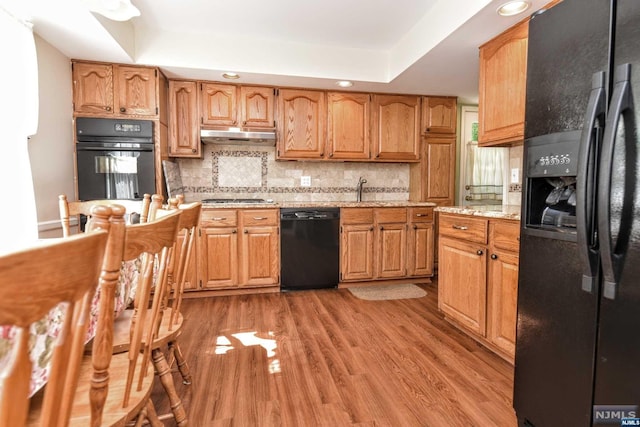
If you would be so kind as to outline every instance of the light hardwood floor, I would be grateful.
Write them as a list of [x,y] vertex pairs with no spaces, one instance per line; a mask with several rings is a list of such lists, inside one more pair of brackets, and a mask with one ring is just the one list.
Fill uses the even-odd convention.
[[[184,301],[185,329],[180,341],[194,377],[192,386],[183,386],[176,375],[177,386],[183,395],[191,426],[473,426],[516,426],[516,419],[511,407],[513,368],[447,323],[437,309],[437,284],[422,285],[427,292],[427,298],[381,301],[361,301],[345,289],[191,299]],[[154,393],[154,400],[159,411],[168,411],[159,388]]]

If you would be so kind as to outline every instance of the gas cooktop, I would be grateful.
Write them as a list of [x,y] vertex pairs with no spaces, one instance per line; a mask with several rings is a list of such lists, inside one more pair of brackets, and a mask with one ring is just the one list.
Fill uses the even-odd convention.
[[210,199],[203,199],[202,202],[205,203],[217,203],[221,204],[230,203],[269,203],[263,199],[235,198],[212,198]]

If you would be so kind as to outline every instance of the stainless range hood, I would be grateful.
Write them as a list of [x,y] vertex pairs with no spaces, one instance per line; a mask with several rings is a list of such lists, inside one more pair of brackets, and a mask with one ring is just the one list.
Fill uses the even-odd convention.
[[274,146],[276,141],[276,135],[275,131],[245,131],[239,128],[230,128],[223,130],[201,129],[201,140],[203,143],[226,144],[253,144],[267,146]]

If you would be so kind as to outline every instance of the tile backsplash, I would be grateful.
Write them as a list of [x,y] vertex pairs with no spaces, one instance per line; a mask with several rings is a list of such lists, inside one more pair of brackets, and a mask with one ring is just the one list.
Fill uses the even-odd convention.
[[[204,145],[204,159],[175,159],[179,169],[186,200],[199,200],[205,198],[256,198],[271,199],[277,202],[284,201],[356,201],[356,187],[359,177],[364,177],[367,181],[363,188],[363,201],[408,200],[409,192],[409,165],[405,163],[324,162],[286,161],[275,161],[275,147],[244,146],[232,145]],[[300,185],[302,176],[311,176],[311,187],[305,187]]]

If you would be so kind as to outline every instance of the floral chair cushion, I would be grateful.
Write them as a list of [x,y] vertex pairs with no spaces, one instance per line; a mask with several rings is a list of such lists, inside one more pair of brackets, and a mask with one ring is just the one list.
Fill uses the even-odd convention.
[[[33,364],[30,388],[30,397],[44,385],[49,377],[53,346],[59,334],[66,305],[61,303],[45,317],[31,326],[30,333],[29,347]],[[115,290],[114,312],[116,317],[132,304],[134,299],[138,280],[142,271],[142,262],[140,258],[122,263],[119,282]],[[0,374],[4,371],[10,361],[10,353],[17,330],[12,326],[0,326]],[[90,323],[89,323],[85,342],[89,342],[95,335],[97,326],[100,294],[101,294],[99,286],[92,300]],[[155,273],[158,268],[153,268]]]

